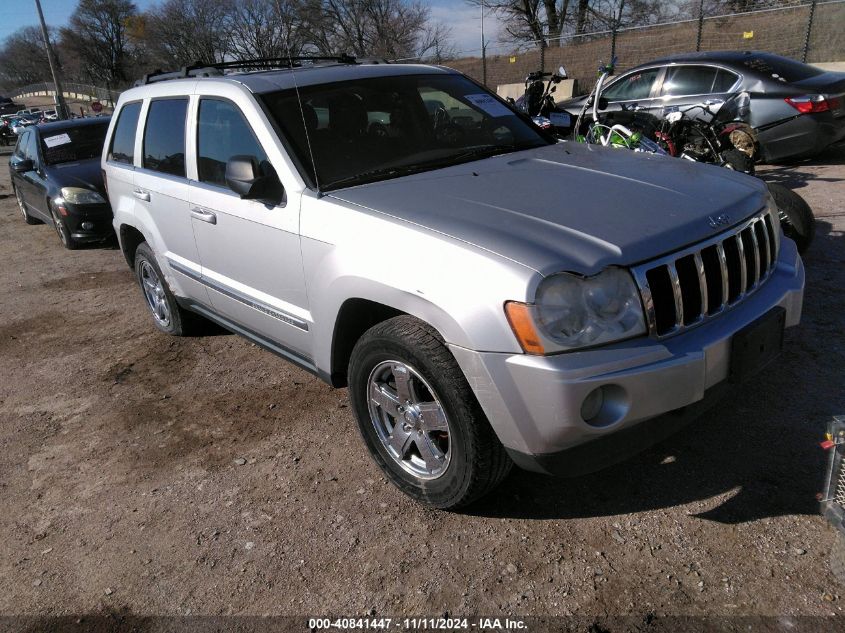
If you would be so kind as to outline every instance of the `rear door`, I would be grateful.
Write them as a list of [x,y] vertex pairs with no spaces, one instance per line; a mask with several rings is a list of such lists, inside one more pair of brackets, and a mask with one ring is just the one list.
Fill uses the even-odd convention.
[[[197,157],[192,163],[194,182],[190,206],[195,237],[212,306],[215,312],[252,332],[278,344],[298,360],[310,363],[310,315],[308,311],[299,235],[299,194],[292,193],[291,182],[285,183],[285,168],[278,154],[278,148],[269,141],[273,134],[253,103],[248,103],[242,95],[232,94],[232,98],[209,95],[196,98],[193,137],[189,142]],[[226,162],[235,155],[255,157],[260,164],[273,166],[287,190],[287,199],[278,205],[269,205],[259,201],[242,199],[227,187],[225,179]],[[267,140],[263,145],[259,138]]]
[[149,99],[141,113],[144,124],[141,146],[140,167],[136,169],[133,192],[135,199],[135,212],[142,226],[149,227],[153,235],[146,236],[154,241],[153,248],[165,273],[169,270],[168,278],[176,295],[208,305],[208,295],[201,281],[202,272],[190,217],[189,204],[191,187],[186,175],[186,132],[189,98],[186,94]]
[[[736,73],[716,66],[703,64],[668,65],[659,92],[659,100],[662,106],[661,115],[708,101],[725,101],[733,91],[740,78]],[[702,110],[696,109],[689,112],[693,116],[702,116],[706,122],[709,118]],[[710,107],[713,113],[718,111],[719,105],[715,104]]]

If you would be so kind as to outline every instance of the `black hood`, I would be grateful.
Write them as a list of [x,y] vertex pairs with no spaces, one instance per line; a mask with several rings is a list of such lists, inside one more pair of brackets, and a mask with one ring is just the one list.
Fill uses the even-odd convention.
[[48,165],[44,168],[48,180],[59,188],[66,187],[80,187],[94,190],[105,197],[101,167],[99,157],[93,159]]

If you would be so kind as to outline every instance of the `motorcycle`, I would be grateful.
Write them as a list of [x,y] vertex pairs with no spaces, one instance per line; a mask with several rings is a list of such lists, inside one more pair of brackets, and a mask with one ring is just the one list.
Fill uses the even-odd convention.
[[[665,116],[655,134],[655,141],[670,155],[689,160],[714,164],[751,175],[755,175],[755,163],[759,153],[759,144],[756,132],[749,122],[751,98],[748,92],[739,92],[724,100],[709,100],[683,108],[676,108]],[[812,241],[815,231],[815,221],[810,207],[800,196],[782,185],[775,183],[767,183],[768,188],[778,207],[781,224],[785,235],[795,241],[800,253],[804,253]]]
[[[633,129],[621,124],[608,125],[603,123],[598,112],[607,108],[608,103],[606,99],[601,96],[606,80],[613,74],[617,59],[613,58],[609,64],[600,64],[596,83],[584,103],[577,118],[572,132],[575,140],[579,142],[589,143],[612,147],[628,149],[639,152],[644,152],[665,155],[667,152],[647,135],[643,129]],[[582,128],[587,110],[591,109],[592,120],[582,135]],[[640,126],[645,128],[645,122]]]
[[[530,73],[525,80],[525,90],[523,95],[513,103],[517,108],[532,118],[534,124],[545,130],[553,132],[561,139],[569,136],[571,128],[571,118],[570,114],[558,108],[552,96],[560,82],[569,77],[564,67],[560,66],[556,73],[538,71]],[[548,80],[544,81],[547,76]]]
[[709,100],[682,108],[676,107],[663,118],[655,135],[656,141],[670,155],[700,162],[715,164],[753,175],[755,158],[760,153],[756,132],[747,121],[750,113],[750,95],[745,91],[733,95],[726,100]]

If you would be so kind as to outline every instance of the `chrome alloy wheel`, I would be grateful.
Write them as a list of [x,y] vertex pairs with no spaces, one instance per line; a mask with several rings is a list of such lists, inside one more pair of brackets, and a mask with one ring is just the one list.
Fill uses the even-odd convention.
[[148,304],[154,317],[158,323],[164,327],[169,327],[171,320],[171,316],[162,282],[152,265],[145,260],[140,263],[139,270],[143,291]]
[[449,466],[451,455],[451,433],[448,419],[436,393],[417,371],[402,362],[390,360],[375,365],[368,379],[368,407],[371,419],[379,439],[389,456],[407,472],[420,479],[433,480],[443,475]]

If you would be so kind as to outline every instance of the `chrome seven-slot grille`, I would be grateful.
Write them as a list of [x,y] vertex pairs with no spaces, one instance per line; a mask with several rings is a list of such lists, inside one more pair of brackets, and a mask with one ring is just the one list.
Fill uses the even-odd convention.
[[779,230],[767,209],[729,230],[709,240],[633,268],[633,273],[642,297],[650,334],[659,337],[669,336],[698,325],[735,305],[759,287],[773,271],[778,253],[779,239],[775,231]]

